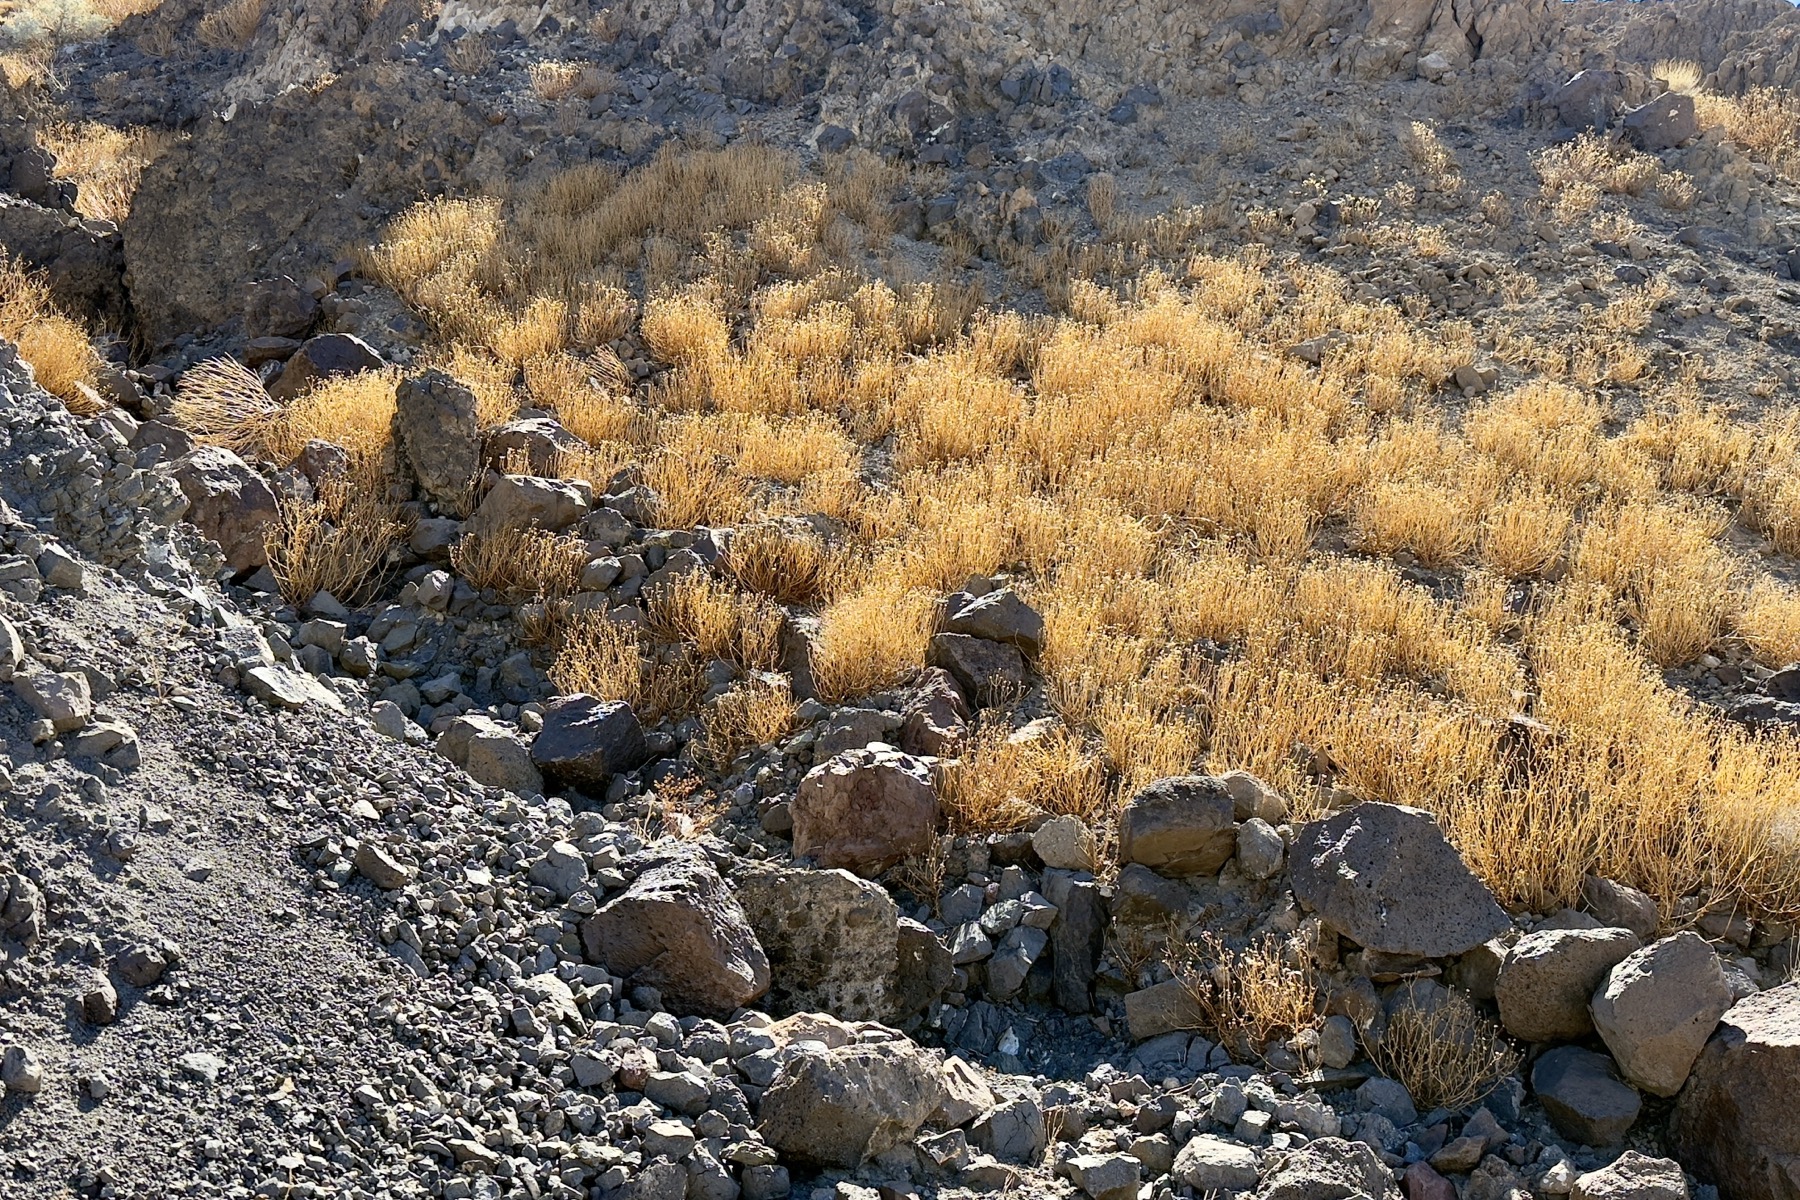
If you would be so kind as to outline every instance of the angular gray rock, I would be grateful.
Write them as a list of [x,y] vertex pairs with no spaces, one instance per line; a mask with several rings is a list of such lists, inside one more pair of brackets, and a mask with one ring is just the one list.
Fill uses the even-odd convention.
[[1573,1200],[1689,1200],[1689,1190],[1681,1164],[1668,1159],[1651,1157],[1629,1149],[1607,1166],[1580,1175],[1575,1181],[1572,1193]]
[[347,334],[329,333],[307,339],[288,360],[281,374],[269,388],[270,396],[284,404],[292,401],[314,385],[330,377],[379,370],[387,364],[365,341]]
[[554,533],[561,532],[578,523],[586,514],[592,503],[591,489],[584,483],[531,476],[503,475],[489,490],[465,525],[465,533],[479,537],[492,537],[507,531],[537,529]]
[[23,642],[15,627],[4,617],[0,617],[0,683],[11,682],[16,672],[26,663],[26,654]]
[[969,712],[965,698],[951,674],[940,667],[927,667],[902,710],[903,725],[899,736],[901,748],[912,754],[953,758],[967,737]]
[[35,1095],[43,1090],[43,1069],[29,1049],[21,1045],[10,1045],[0,1052],[0,1085],[9,1095]]
[[1365,948],[1392,954],[1445,957],[1461,954],[1511,928],[1509,919],[1484,884],[1471,872],[1427,811],[1379,803],[1363,803],[1301,826],[1289,856],[1290,881],[1296,898],[1339,932]]
[[1222,1191],[1241,1192],[1255,1187],[1260,1177],[1259,1162],[1256,1153],[1247,1146],[1211,1135],[1200,1135],[1187,1142],[1178,1153],[1173,1164],[1172,1174],[1197,1192],[1206,1193]]
[[489,432],[484,440],[483,459],[487,466],[497,471],[520,470],[535,476],[548,476],[554,474],[560,454],[581,449],[584,443],[552,417],[532,417],[509,422]]
[[1588,1004],[1611,968],[1640,947],[1638,936],[1625,929],[1541,930],[1521,937],[1502,961],[1494,989],[1502,1024],[1515,1038],[1536,1043],[1573,1040],[1590,1035],[1594,1027]]
[[1587,875],[1581,885],[1581,896],[1586,909],[1605,926],[1628,929],[1643,940],[1654,936],[1659,923],[1658,907],[1654,899],[1638,889],[1596,875]]
[[846,868],[868,876],[931,847],[942,819],[932,769],[926,761],[892,749],[865,748],[847,751],[812,769],[802,780],[792,805],[794,856],[816,858],[821,866]]
[[1271,878],[1281,870],[1285,860],[1286,847],[1280,835],[1269,823],[1258,817],[1252,817],[1239,825],[1236,836],[1236,855],[1239,869],[1250,879],[1263,880]]
[[580,693],[557,697],[544,705],[542,727],[531,747],[530,758],[546,778],[601,796],[615,773],[636,769],[649,755],[639,720],[628,702],[608,701]]
[[741,905],[705,856],[691,846],[679,845],[643,857],[641,870],[626,890],[580,924],[586,958],[625,978],[629,985],[657,988],[674,1011],[722,1018],[768,992],[771,980],[769,960],[749,925]]
[[45,911],[42,893],[30,879],[7,868],[0,866],[0,937],[28,946],[33,945],[42,935],[45,923]]
[[1041,652],[1046,626],[1041,615],[1009,588],[1001,588],[971,600],[951,614],[944,627],[947,632],[1013,645],[1033,658]]
[[275,495],[263,478],[232,451],[217,446],[201,446],[176,461],[172,475],[189,503],[186,519],[204,535],[220,545],[228,565],[241,573],[267,564],[266,535],[279,516]]
[[93,701],[88,677],[80,672],[61,673],[42,671],[15,674],[12,683],[15,692],[37,716],[49,722],[57,734],[66,734],[81,729],[93,714]]
[[978,706],[992,704],[1021,690],[1024,686],[1026,667],[1023,655],[1015,646],[945,631],[932,637],[928,646],[927,665],[947,671],[963,693]]
[[1637,1092],[1619,1079],[1611,1058],[1574,1046],[1560,1046],[1543,1054],[1532,1068],[1531,1086],[1556,1129],[1567,1137],[1591,1146],[1608,1146],[1618,1144],[1638,1118],[1642,1102]]
[[410,471],[422,492],[443,512],[455,517],[466,516],[473,487],[481,469],[481,439],[477,399],[471,390],[444,372],[431,370],[402,381],[397,388],[393,432],[397,460]]
[[1670,1121],[1671,1149],[1700,1176],[1716,1183],[1726,1200],[1773,1200],[1800,1195],[1800,1122],[1795,1115],[1795,1081],[1800,1079],[1800,982],[1791,982],[1742,999],[1727,1012],[1695,1063]]
[[1693,97],[1684,93],[1665,92],[1650,101],[1625,113],[1621,122],[1627,137],[1642,149],[1653,152],[1671,149],[1696,136],[1699,130]]
[[395,890],[405,887],[414,878],[415,872],[413,868],[402,864],[373,842],[365,841],[359,845],[354,858],[354,865],[359,873],[384,890]]
[[1111,1154],[1082,1154],[1069,1159],[1064,1165],[1070,1179],[1090,1200],[1136,1200],[1141,1170],[1138,1160],[1127,1155],[1115,1153]]
[[1364,1142],[1324,1136],[1271,1159],[1263,1179],[1255,1194],[1258,1200],[1352,1200],[1364,1197],[1374,1200],[1398,1200],[1398,1192],[1390,1174],[1375,1151]]
[[1119,828],[1119,862],[1141,864],[1165,875],[1215,874],[1237,849],[1233,800],[1219,779],[1209,776],[1190,776],[1159,779],[1138,792],[1121,813]]
[[777,1016],[798,1012],[828,1012],[846,1020],[892,1021],[896,1018],[898,975],[898,907],[885,889],[842,870],[817,871],[771,866],[748,867],[735,876],[736,894],[750,926],[768,957],[772,976],[767,1005]]
[[1611,969],[1591,1000],[1593,1023],[1627,1079],[1651,1095],[1673,1097],[1686,1081],[1691,1067],[1732,1002],[1733,994],[1714,949],[1695,932],[1685,931],[1632,953]]
[[941,1103],[945,1091],[938,1062],[908,1041],[892,1041],[845,1046],[796,1054],[782,1065],[762,1099],[757,1128],[764,1139],[789,1159],[818,1166],[851,1168],[912,1138]]

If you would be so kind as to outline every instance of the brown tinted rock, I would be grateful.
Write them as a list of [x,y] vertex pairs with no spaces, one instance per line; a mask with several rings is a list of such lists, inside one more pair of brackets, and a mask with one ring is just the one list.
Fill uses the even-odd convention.
[[1174,875],[1216,874],[1236,849],[1233,800],[1218,779],[1209,776],[1170,777],[1153,782],[1134,796],[1121,815],[1119,830],[1119,862],[1138,863],[1162,873]]
[[1133,1041],[1141,1041],[1173,1031],[1199,1029],[1203,1022],[1202,1014],[1191,993],[1181,981],[1172,979],[1127,994],[1124,999],[1128,1030]]
[[481,470],[481,440],[477,399],[470,389],[442,371],[432,370],[401,381],[396,390],[393,433],[397,459],[409,470],[424,495],[453,517],[467,514],[472,488]]
[[813,769],[803,779],[792,805],[795,857],[813,856],[825,867],[845,867],[869,875],[893,865],[908,856],[930,848],[942,818],[929,764],[918,758],[895,750],[865,748],[846,752]]
[[302,339],[317,317],[319,306],[314,297],[289,276],[283,276],[253,284],[246,290],[244,314],[245,334],[251,339]]
[[658,989],[673,1011],[723,1018],[766,993],[770,986],[770,962],[747,922],[742,906],[704,856],[693,847],[681,846],[651,856],[630,886],[580,925],[586,958],[625,978],[630,986],[650,986]]
[[1714,949],[1696,933],[1684,932],[1634,952],[1612,968],[1592,998],[1592,1021],[1628,1080],[1653,1095],[1673,1096],[1681,1089],[1696,1059],[1734,998]]
[[950,673],[941,667],[928,667],[902,710],[903,724],[899,737],[901,748],[912,754],[954,758],[967,738],[969,710],[963,695]]
[[312,385],[331,377],[381,369],[386,363],[365,341],[349,335],[333,333],[307,339],[287,361],[282,373],[269,388],[270,395],[282,403],[290,402]]
[[265,540],[268,529],[279,518],[275,496],[263,478],[234,453],[221,447],[202,446],[176,461],[173,475],[190,505],[186,519],[204,535],[221,545],[227,564],[237,571],[253,570],[267,563]]
[[1800,1123],[1795,1114],[1795,1081],[1800,1079],[1800,982],[1793,982],[1744,998],[1729,1010],[1696,1061],[1671,1118],[1671,1148],[1703,1178],[1716,1182],[1726,1200],[1789,1200],[1800,1193]]
[[783,1064],[762,1100],[758,1128],[764,1139],[789,1159],[813,1165],[851,1168],[912,1138],[941,1103],[945,1091],[940,1064],[909,1042],[893,1041],[798,1053]]
[[949,632],[1014,645],[1027,655],[1035,657],[1041,652],[1045,631],[1044,620],[1038,612],[1026,603],[1010,588],[1001,588],[971,600],[951,615],[944,628]]
[[1629,1149],[1611,1164],[1577,1177],[1572,1194],[1574,1200],[1688,1200],[1689,1191],[1681,1164],[1668,1159],[1654,1158]]
[[1340,933],[1366,948],[1392,954],[1444,957],[1461,954],[1509,929],[1510,922],[1492,895],[1447,842],[1431,815],[1421,810],[1385,804],[1363,803],[1302,826],[1289,853],[1290,877],[1295,897]]
[[1628,929],[1642,939],[1651,938],[1659,925],[1659,914],[1655,900],[1638,889],[1596,875],[1588,875],[1582,880],[1581,897],[1586,909],[1605,926]]
[[1611,968],[1640,946],[1637,936],[1624,929],[1542,930],[1524,936],[1510,949],[1500,967],[1494,992],[1503,1025],[1512,1036],[1531,1042],[1566,1041],[1590,1035],[1594,1027],[1587,1005]]

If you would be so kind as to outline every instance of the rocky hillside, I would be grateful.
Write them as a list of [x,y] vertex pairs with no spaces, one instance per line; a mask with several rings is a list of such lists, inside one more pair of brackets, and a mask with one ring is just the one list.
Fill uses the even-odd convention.
[[1617,4],[1509,0],[1006,6],[301,0],[0,3],[0,1197],[555,1197],[570,1200],[887,1200],[993,1194],[1120,1200],[1776,1200],[1800,1193],[1800,666],[1800,150],[1800,16],[1779,0]]

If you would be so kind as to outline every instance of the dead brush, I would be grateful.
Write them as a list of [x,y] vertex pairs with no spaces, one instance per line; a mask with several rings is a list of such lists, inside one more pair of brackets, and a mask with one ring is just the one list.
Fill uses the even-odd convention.
[[122,224],[128,216],[143,170],[177,140],[177,135],[146,128],[119,130],[94,122],[53,126],[40,131],[39,142],[57,158],[56,177],[77,184],[77,209],[83,216]]
[[385,481],[372,471],[363,470],[352,475],[322,479],[312,499],[284,498],[278,502],[278,519],[269,529],[266,546],[270,568],[289,603],[303,604],[322,591],[353,608],[378,596],[394,552],[407,531],[399,510],[386,501]]
[[654,653],[633,628],[608,620],[604,615],[588,612],[573,616],[561,627],[549,677],[560,692],[589,694],[607,700],[628,702],[643,721],[653,722],[691,712],[705,686],[704,661],[688,647],[671,647],[659,655]]
[[578,538],[558,536],[539,529],[505,529],[490,534],[466,534],[451,550],[451,564],[474,588],[515,599],[532,598],[547,602],[559,601],[576,591],[587,560],[584,544]]
[[1179,937],[1170,939],[1168,965],[1191,997],[1200,1015],[1201,1027],[1239,1061],[1260,1061],[1271,1041],[1286,1040],[1323,1024],[1318,977],[1304,956],[1275,935],[1268,935],[1239,950],[1231,950],[1214,932],[1206,931],[1193,943]]
[[247,47],[260,27],[266,7],[266,0],[228,0],[223,5],[206,14],[198,24],[197,33],[202,43],[213,49],[240,50]]
[[768,600],[735,592],[705,572],[694,572],[647,590],[645,608],[653,632],[664,641],[692,643],[703,658],[727,661],[746,671],[773,671],[779,669],[785,614]]
[[43,274],[29,272],[0,247],[0,337],[14,342],[22,359],[31,364],[38,383],[77,415],[95,415],[106,406],[95,389],[103,365],[84,328],[55,305]]
[[972,833],[1011,832],[1047,815],[1076,815],[1093,827],[1110,820],[1107,772],[1100,758],[1069,730],[1057,729],[1038,736],[1021,737],[1004,730],[982,730],[956,759],[944,763],[939,776],[940,798],[953,830]]
[[700,714],[702,733],[692,744],[696,762],[722,773],[728,770],[737,756],[752,748],[780,742],[794,731],[798,722],[797,705],[785,676],[753,675],[705,705]]
[[1459,1112],[1485,1097],[1499,1081],[1514,1073],[1522,1057],[1463,992],[1451,989],[1434,1008],[1405,1003],[1389,1015],[1380,1039],[1365,1043],[1371,1058],[1386,1074],[1403,1084],[1421,1110],[1441,1108]]
[[282,406],[271,397],[256,374],[233,358],[223,356],[200,361],[181,373],[177,381],[173,409],[176,420],[200,442],[222,447],[249,459],[258,456],[282,417]]
[[824,540],[810,530],[771,522],[738,528],[732,535],[720,565],[746,589],[785,604],[810,604],[827,592],[835,573],[835,560]]

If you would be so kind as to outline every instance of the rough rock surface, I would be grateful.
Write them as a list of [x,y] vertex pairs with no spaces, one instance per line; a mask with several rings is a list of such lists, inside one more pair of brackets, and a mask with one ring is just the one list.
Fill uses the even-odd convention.
[[736,891],[751,928],[768,955],[773,983],[767,999],[771,1011],[781,1014],[810,1011],[830,1012],[848,1020],[895,1020],[897,1015],[899,911],[884,889],[841,870],[813,871],[768,867],[738,875]]
[[1545,1053],[1532,1068],[1531,1086],[1557,1129],[1568,1137],[1591,1146],[1617,1145],[1636,1121],[1643,1105],[1637,1092],[1619,1079],[1611,1058],[1574,1046],[1562,1046]]
[[1215,874],[1237,849],[1233,800],[1219,780],[1207,775],[1160,779],[1136,794],[1120,815],[1119,838],[1121,863],[1138,863],[1168,875]]
[[942,819],[930,766],[925,761],[895,750],[869,747],[845,752],[814,768],[802,781],[792,806],[795,855],[815,857],[824,868],[844,867],[862,873],[876,872],[929,847]]
[[275,496],[265,481],[240,458],[225,448],[206,446],[193,451],[176,464],[174,476],[188,502],[187,519],[206,536],[219,543],[228,565],[239,571],[251,570],[267,563],[266,532],[279,517]]
[[1641,946],[1636,935],[1625,929],[1593,930],[1544,930],[1525,935],[1512,947],[1501,964],[1494,989],[1502,1023],[1510,1034],[1525,1041],[1543,1043],[1581,1039],[1595,1028],[1588,1004],[1610,969]]
[[1611,969],[1591,1000],[1594,1024],[1626,1079],[1643,1090],[1664,1097],[1675,1095],[1734,997],[1714,950],[1699,935],[1690,931],[1662,940],[1629,955]]
[[1727,1012],[1696,1062],[1678,1101],[1670,1124],[1674,1151],[1702,1177],[1715,1181],[1729,1200],[1756,1200],[1793,1194],[1800,1186],[1800,1122],[1794,1121],[1792,1080],[1800,1076],[1800,983],[1789,983],[1742,999]]
[[1393,805],[1364,803],[1301,827],[1290,856],[1292,885],[1297,899],[1350,939],[1368,949],[1395,954],[1435,957],[1461,954],[1508,929],[1510,922],[1488,890],[1470,871],[1427,812]]
[[828,1166],[852,1167],[911,1138],[942,1102],[944,1091],[940,1066],[927,1055],[903,1042],[873,1042],[797,1054],[784,1064],[764,1095],[758,1129],[767,1142],[799,1161]]

